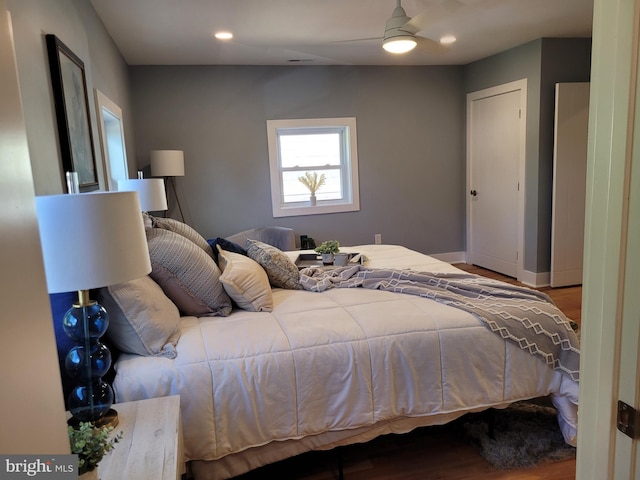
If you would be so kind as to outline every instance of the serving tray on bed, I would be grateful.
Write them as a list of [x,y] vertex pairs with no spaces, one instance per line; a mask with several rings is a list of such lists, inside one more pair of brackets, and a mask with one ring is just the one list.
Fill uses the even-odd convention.
[[[328,265],[324,265],[321,258],[321,255],[312,253],[302,253],[304,254],[299,254],[295,262],[296,266],[300,269],[311,267],[336,268],[337,266],[332,264]],[[364,257],[358,253],[349,253],[349,259],[348,266],[350,266],[363,263]]]

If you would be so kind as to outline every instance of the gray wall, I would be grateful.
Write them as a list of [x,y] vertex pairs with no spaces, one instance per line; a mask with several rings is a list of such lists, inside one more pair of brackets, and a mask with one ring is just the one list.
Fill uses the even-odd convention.
[[5,0],[0,0],[0,113],[0,174],[2,181],[0,194],[2,234],[0,238],[0,281],[2,285],[0,292],[0,336],[3,340],[0,352],[0,382],[3,390],[0,396],[0,407],[4,413],[0,438],[0,453],[5,454],[68,454],[70,450],[51,314],[39,238],[26,133],[20,95],[10,22]]
[[37,195],[60,193],[64,191],[64,174],[60,165],[55,114],[44,34],[54,34],[74,52],[84,62],[88,93],[96,162],[101,180],[103,163],[96,120],[94,87],[100,90],[122,108],[128,155],[131,159],[134,154],[134,136],[131,114],[128,79],[128,66],[88,0],[7,0],[7,7],[12,16],[17,64],[35,188]]
[[[383,242],[401,244],[426,253],[456,252],[465,250],[465,93],[528,77],[527,188],[525,227],[525,269],[535,272],[548,271],[550,260],[550,226],[553,84],[558,81],[588,81],[590,40],[542,39],[462,67],[128,67],[87,0],[6,0],[13,21],[17,62],[36,194],[60,193],[63,189],[44,33],[54,33],[85,62],[95,149],[99,167],[103,165],[92,90],[97,87],[123,109],[130,175],[147,166],[150,149],[176,148],[185,150],[187,176],[176,180],[187,221],[207,237],[230,235],[246,228],[265,225],[287,225],[320,241],[334,237],[345,244],[371,243],[375,233],[382,233]],[[361,208],[360,212],[274,219],[271,214],[266,133],[266,119],[349,116],[357,117]]]
[[463,84],[465,94],[525,78],[527,79],[527,119],[525,180],[526,184],[524,241],[525,245],[524,269],[533,272],[548,272],[550,267],[551,209],[552,187],[554,101],[554,89],[557,82],[589,81],[591,45],[591,39],[540,39],[521,46],[470,64],[465,67]]
[[[85,64],[90,102],[92,130],[97,133],[93,88],[98,88],[123,108],[128,145],[133,158],[133,123],[130,118],[128,67],[87,0],[0,0],[0,46],[1,96],[11,96],[8,100],[3,97],[0,110],[0,136],[0,168],[3,184],[1,195],[2,249],[2,282],[0,335],[6,340],[1,356],[3,367],[1,382],[4,389],[0,405],[6,413],[4,432],[12,432],[1,439],[0,451],[4,453],[69,453],[69,445],[49,298],[47,293],[35,212],[34,195],[54,194],[63,192],[63,173],[60,166],[54,107],[44,33],[52,33],[59,37]],[[4,21],[5,5],[11,17],[16,59],[9,58],[8,23]],[[103,164],[97,134],[94,139],[98,165]],[[17,75],[20,90],[9,83],[11,75]],[[26,352],[29,361],[23,361]]]
[[[185,177],[176,178],[182,207],[187,221],[205,237],[226,236],[254,226],[280,225],[293,227],[298,234],[307,234],[317,240],[336,239],[346,245],[373,243],[375,233],[381,233],[384,243],[402,244],[425,253],[455,252],[464,250],[464,97],[461,93],[463,67],[277,67],[182,66],[178,67],[131,67],[131,82],[138,167],[147,167],[150,149],[182,149],[185,153]],[[266,127],[267,119],[334,117],[352,116],[357,118],[361,211],[350,213],[272,218]]]

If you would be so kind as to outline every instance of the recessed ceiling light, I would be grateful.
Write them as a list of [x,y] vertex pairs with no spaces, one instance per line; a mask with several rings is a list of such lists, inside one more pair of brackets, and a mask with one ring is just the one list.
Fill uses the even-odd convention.
[[447,45],[455,43],[457,40],[457,38],[453,35],[446,35],[440,38],[440,43],[444,45]]
[[233,34],[231,32],[223,31],[219,31],[221,32],[216,32],[214,35],[215,38],[219,40],[229,40],[233,38]]

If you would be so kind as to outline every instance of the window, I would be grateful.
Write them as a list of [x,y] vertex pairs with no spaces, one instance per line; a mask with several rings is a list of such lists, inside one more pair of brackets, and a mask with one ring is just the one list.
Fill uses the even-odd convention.
[[[357,163],[356,118],[343,118],[279,120],[267,120],[273,215],[276,217],[343,212],[359,210]],[[314,174],[319,178],[324,174],[325,184],[316,191],[316,204],[312,205],[310,199],[310,190],[297,179],[307,173]]]

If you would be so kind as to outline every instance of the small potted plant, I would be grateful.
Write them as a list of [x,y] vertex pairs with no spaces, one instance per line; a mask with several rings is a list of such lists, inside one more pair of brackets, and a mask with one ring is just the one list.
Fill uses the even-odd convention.
[[335,240],[329,240],[324,242],[314,250],[322,256],[322,261],[324,265],[329,265],[333,264],[333,257],[335,253],[338,253],[339,249],[339,242]]
[[319,188],[323,186],[326,181],[326,177],[324,173],[319,176],[317,172],[305,172],[304,176],[299,176],[298,180],[309,189],[310,193],[310,204],[315,207],[317,200],[315,195]]
[[79,422],[78,426],[68,426],[68,431],[71,450],[71,454],[78,454],[78,473],[81,479],[98,479],[97,470],[98,464],[106,454],[113,450],[115,445],[122,437],[122,431],[111,439],[109,436],[114,427],[97,427],[89,422]]

